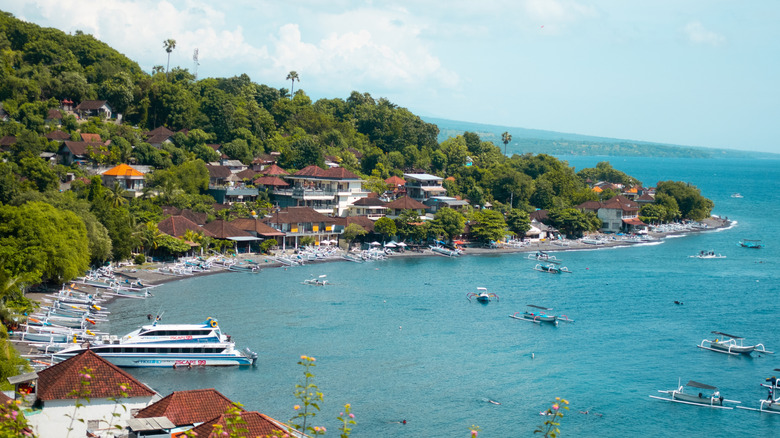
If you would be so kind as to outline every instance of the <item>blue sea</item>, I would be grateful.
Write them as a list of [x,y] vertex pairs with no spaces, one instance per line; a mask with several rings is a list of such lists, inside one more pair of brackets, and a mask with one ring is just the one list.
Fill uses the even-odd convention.
[[[755,407],[767,392],[758,385],[780,368],[780,354],[734,357],[696,348],[714,330],[744,336],[749,343],[762,343],[770,350],[780,350],[779,237],[777,227],[780,214],[780,161],[563,157],[579,170],[605,160],[651,187],[663,179],[690,182],[716,203],[713,213],[737,222],[732,228],[666,239],[658,244],[555,254],[574,273],[555,276],[536,272],[525,254],[408,258],[361,264],[346,262],[317,264],[296,268],[267,268],[259,274],[230,273],[182,280],[159,286],[148,300],[121,300],[111,304],[110,332],[122,335],[146,322],[146,314],[164,312],[164,322],[192,323],[214,316],[239,345],[260,353],[256,368],[128,369],[132,374],[164,395],[176,390],[214,388],[245,407],[285,421],[294,415],[294,386],[301,378],[300,355],[316,357],[315,382],[326,398],[314,423],[338,435],[336,416],[350,402],[357,419],[353,437],[468,437],[471,424],[481,427],[480,437],[529,436],[546,418],[539,415],[557,397],[568,399],[571,408],[561,421],[562,436],[780,436],[780,416],[739,410],[717,410],[660,401],[647,397],[691,379],[719,387],[723,396]],[[507,317],[529,304],[548,305],[576,322],[545,327]],[[500,301],[484,305],[465,299],[478,286],[500,295]],[[305,286],[301,281],[324,273],[333,284],[325,287]],[[737,246],[740,239],[761,239],[766,247],[755,251]],[[728,258],[705,260],[688,257],[702,250],[713,250]]]

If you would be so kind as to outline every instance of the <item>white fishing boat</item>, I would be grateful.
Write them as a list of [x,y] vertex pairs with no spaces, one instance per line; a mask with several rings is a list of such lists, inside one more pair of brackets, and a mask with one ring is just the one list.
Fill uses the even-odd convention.
[[748,345],[744,345],[744,338],[739,336],[729,334],[717,331],[711,333],[720,336],[713,340],[704,339],[698,346],[700,348],[722,353],[733,355],[749,355],[754,351],[767,354],[773,354],[773,352],[766,350],[763,344]]
[[536,264],[534,270],[547,273],[554,274],[569,273],[573,273],[566,267],[558,267],[551,263],[546,265],[540,264]]
[[319,286],[324,286],[330,284],[326,279],[327,275],[321,275],[316,278],[311,278],[304,280],[303,284]]
[[119,367],[170,367],[193,366],[236,366],[255,365],[258,355],[248,349],[242,350],[235,350],[235,344],[228,335],[222,334],[216,319],[208,318],[203,324],[162,324],[156,323],[144,326],[120,338],[113,336],[102,336],[97,343],[86,342],[55,353],[52,357],[55,362],[59,362],[89,349]]
[[[759,400],[759,408],[736,406],[741,409],[765,413],[780,414],[780,381],[774,376],[771,377],[764,380],[770,383],[761,383],[760,386],[768,389],[768,394],[766,398]],[[774,371],[776,372],[780,371],[777,367]]]
[[733,193],[731,196],[731,198],[743,198],[744,196],[742,194],[738,193]]
[[[717,387],[693,381],[690,381],[684,385],[678,384],[678,388],[674,390],[661,390],[657,391],[668,395],[664,397],[650,395],[650,397],[655,399],[672,402],[712,408],[725,409],[733,409],[733,407],[723,405],[726,403],[739,404],[739,401],[725,399],[719,392]],[[694,388],[689,392],[684,392],[686,388]]]
[[555,255],[551,255],[544,251],[538,251],[533,254],[528,254],[527,258],[530,260],[534,260],[557,264],[561,263]]
[[530,304],[527,304],[528,309],[523,312],[516,312],[509,316],[514,319],[523,320],[539,324],[544,322],[553,324],[557,326],[559,321],[568,322],[574,322],[573,320],[569,319],[567,315],[561,315],[559,316],[552,313],[553,309],[547,307]]
[[713,250],[708,250],[710,251],[701,251],[697,254],[695,255],[689,256],[690,258],[709,259],[719,259],[726,258],[726,256],[724,256],[719,253],[716,254]]
[[455,250],[449,249],[439,245],[430,245],[430,250],[437,254],[449,257],[456,257],[461,255],[463,253],[459,250]]
[[495,293],[489,293],[485,287],[477,287],[477,292],[471,292],[467,294],[467,298],[470,302],[472,298],[479,302],[484,303],[488,303],[494,299],[498,302],[499,298]]

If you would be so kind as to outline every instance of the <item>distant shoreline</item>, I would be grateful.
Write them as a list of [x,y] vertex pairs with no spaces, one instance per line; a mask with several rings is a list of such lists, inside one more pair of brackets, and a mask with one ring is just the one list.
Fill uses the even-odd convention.
[[[559,241],[534,241],[523,247],[487,248],[466,247],[464,256],[475,255],[521,253],[542,251],[549,252],[560,252],[582,250],[589,250],[639,245],[643,243],[607,239],[603,245],[593,245],[574,240],[566,240],[567,246],[561,246]],[[225,268],[217,267],[207,271],[182,276],[168,275],[157,272],[157,269],[166,264],[156,264],[149,268],[117,269],[117,273],[133,281],[139,280],[145,285],[158,285],[170,282],[195,277],[233,272]],[[649,237],[659,240],[669,236],[712,231],[727,228],[732,225],[732,221],[715,216],[701,221],[708,226],[702,229],[694,229],[661,233],[649,233]],[[282,263],[269,260],[268,256],[260,254],[241,254],[235,258],[242,263],[250,261],[258,263],[261,269],[285,267]],[[408,257],[421,257],[440,256],[427,249],[422,252],[411,251],[395,252],[389,258]],[[325,259],[320,261],[311,261],[311,263],[334,262],[347,262],[347,260],[337,259]],[[236,274],[247,274],[236,272]]]

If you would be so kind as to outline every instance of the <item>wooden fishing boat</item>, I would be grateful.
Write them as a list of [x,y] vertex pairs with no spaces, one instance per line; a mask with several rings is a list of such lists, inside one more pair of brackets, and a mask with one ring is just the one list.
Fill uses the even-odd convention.
[[733,355],[749,355],[754,351],[767,354],[774,354],[770,351],[767,351],[763,344],[748,345],[744,345],[744,338],[739,336],[729,334],[717,331],[711,333],[720,336],[713,340],[704,339],[698,346],[700,348],[721,353]]
[[[780,414],[780,381],[774,376],[771,377],[764,380],[770,383],[762,383],[759,385],[770,390],[769,391],[766,399],[759,400],[759,408],[736,406],[741,409],[760,412],[763,413]],[[776,372],[780,371],[777,367],[774,371]]]
[[756,240],[744,239],[739,242],[740,247],[755,249],[759,249],[764,247],[764,244],[760,242],[762,241],[760,240]]
[[[719,392],[717,387],[693,381],[690,381],[684,385],[678,384],[678,388],[673,390],[661,390],[657,391],[668,395],[665,397],[650,395],[651,398],[672,402],[712,408],[725,409],[733,409],[733,407],[723,405],[726,403],[739,404],[739,401],[725,399]],[[690,392],[685,392],[685,387],[690,388],[695,388]]]
[[547,273],[554,274],[569,273],[573,273],[566,267],[558,267],[551,263],[547,265],[538,264],[534,267],[534,270]]
[[530,260],[535,260],[550,263],[557,264],[561,263],[555,255],[551,255],[544,251],[538,251],[533,254],[528,254],[527,258]]
[[528,309],[523,312],[516,312],[509,316],[514,319],[523,320],[539,324],[544,323],[551,323],[557,326],[559,321],[568,322],[574,322],[573,320],[569,319],[567,315],[561,315],[559,316],[552,313],[553,309],[547,307],[530,304],[527,304]]

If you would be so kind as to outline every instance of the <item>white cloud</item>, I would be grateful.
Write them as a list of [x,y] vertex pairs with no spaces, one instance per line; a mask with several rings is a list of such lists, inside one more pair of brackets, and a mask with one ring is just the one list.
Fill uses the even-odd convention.
[[703,24],[697,21],[689,22],[685,27],[684,31],[690,41],[697,44],[703,44],[715,46],[718,46],[725,42],[725,37],[715,32],[706,29]]

